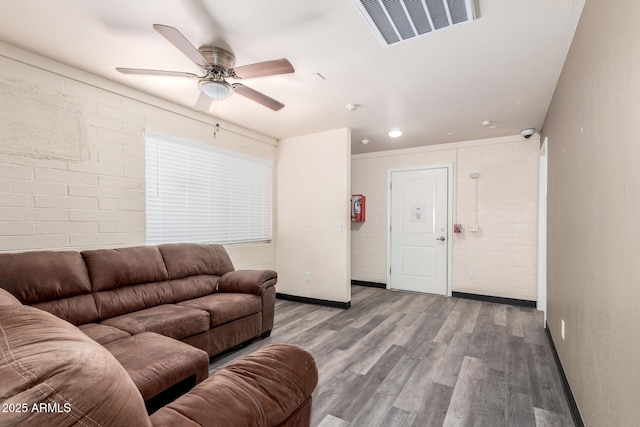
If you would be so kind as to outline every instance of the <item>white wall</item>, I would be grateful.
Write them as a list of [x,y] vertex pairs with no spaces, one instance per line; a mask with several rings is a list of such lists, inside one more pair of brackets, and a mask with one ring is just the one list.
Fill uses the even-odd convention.
[[[453,237],[453,291],[529,300],[537,299],[537,217],[539,136],[526,140],[519,136],[508,137],[357,155],[352,156],[352,193],[367,195],[367,221],[362,224],[352,224],[352,279],[386,284],[388,227],[387,210],[387,171],[391,168],[448,163],[454,163],[454,223],[462,223],[465,231]],[[478,223],[481,230],[476,233],[468,232],[469,225],[475,222],[475,180],[468,178],[471,172],[478,172]],[[469,279],[470,270],[476,273],[476,279]]]
[[[277,270],[279,275],[278,288],[279,293],[338,302],[350,302],[350,147],[350,129],[340,129],[306,136],[284,139],[279,142],[277,168],[277,231],[276,238]],[[304,281],[306,271],[310,274],[310,282]],[[342,231],[336,229],[340,224]]]
[[[41,249],[71,249],[102,248],[145,244],[145,160],[143,130],[147,128],[273,160],[276,156],[276,141],[229,124],[223,124],[224,129],[214,140],[212,117],[161,100],[89,74],[4,44],[0,44],[0,251],[17,251]],[[236,268],[275,268],[274,244],[228,246]]]

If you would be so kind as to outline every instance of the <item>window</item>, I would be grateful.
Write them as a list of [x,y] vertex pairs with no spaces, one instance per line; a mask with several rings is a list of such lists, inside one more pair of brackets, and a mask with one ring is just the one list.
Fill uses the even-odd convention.
[[272,161],[266,160],[147,130],[145,134],[146,146],[146,204],[147,244],[176,242],[218,243],[222,244],[270,241],[272,220]]

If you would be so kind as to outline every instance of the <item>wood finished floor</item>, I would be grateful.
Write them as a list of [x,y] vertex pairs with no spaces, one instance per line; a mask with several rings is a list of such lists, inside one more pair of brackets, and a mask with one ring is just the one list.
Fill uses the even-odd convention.
[[541,313],[533,309],[453,298],[352,286],[352,308],[346,310],[279,300],[276,304],[275,325],[271,337],[257,341],[240,350],[213,361],[210,367],[212,373],[231,361],[270,343],[283,342],[297,344],[313,354],[319,369],[319,383],[313,395],[312,425],[321,427],[370,426],[394,427],[399,426],[574,426],[543,324]]

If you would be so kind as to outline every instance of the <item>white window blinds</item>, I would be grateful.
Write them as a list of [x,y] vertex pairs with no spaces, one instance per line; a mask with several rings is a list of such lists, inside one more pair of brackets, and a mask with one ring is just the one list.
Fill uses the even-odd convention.
[[272,162],[266,160],[147,130],[145,134],[146,146],[146,204],[147,244],[177,242],[218,243],[223,244],[270,241],[272,218]]

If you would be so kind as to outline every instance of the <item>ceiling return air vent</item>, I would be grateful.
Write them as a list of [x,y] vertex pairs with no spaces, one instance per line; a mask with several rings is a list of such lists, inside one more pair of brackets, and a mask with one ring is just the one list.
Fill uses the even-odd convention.
[[383,45],[387,46],[435,31],[454,25],[475,20],[475,9],[474,0],[353,0],[360,10],[372,29]]

